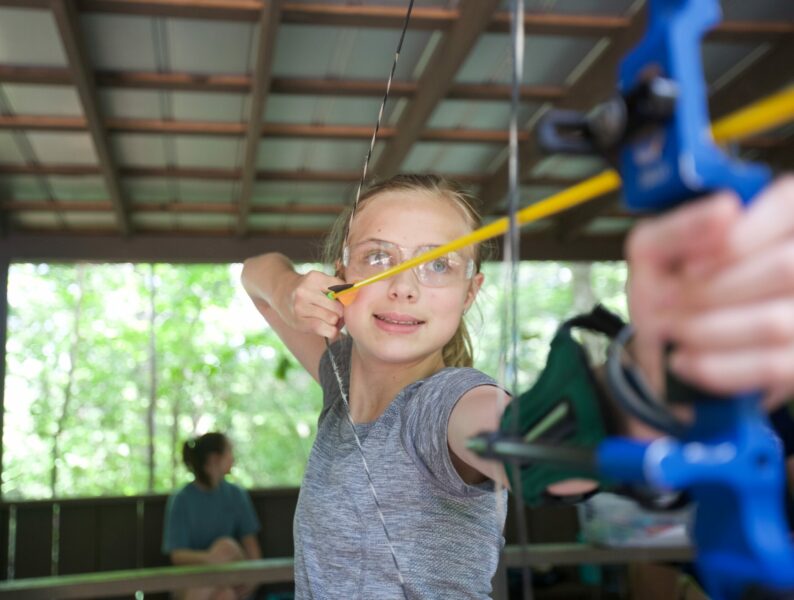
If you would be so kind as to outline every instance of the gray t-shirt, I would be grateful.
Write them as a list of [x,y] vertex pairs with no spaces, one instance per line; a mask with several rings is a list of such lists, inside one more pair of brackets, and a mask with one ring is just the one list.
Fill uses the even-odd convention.
[[[481,599],[490,597],[492,579],[504,541],[502,536],[507,493],[495,494],[492,481],[475,487],[462,481],[451,461],[447,441],[448,418],[460,396],[477,386],[496,384],[491,378],[472,368],[448,368],[404,388],[376,421],[356,426],[410,599]],[[325,401],[319,420],[317,436],[306,469],[294,520],[296,599],[342,599],[383,600],[404,598],[396,571],[353,436],[327,351],[320,362],[320,379]],[[345,338],[331,347],[347,387],[349,380],[351,338]]]

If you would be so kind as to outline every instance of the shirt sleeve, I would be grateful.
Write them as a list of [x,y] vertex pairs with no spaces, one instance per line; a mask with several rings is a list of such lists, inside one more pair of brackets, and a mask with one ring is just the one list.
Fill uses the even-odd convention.
[[238,518],[236,536],[238,541],[249,535],[256,534],[260,529],[260,524],[254,507],[248,492],[238,486],[237,490],[239,499],[238,506]]
[[185,498],[179,494],[173,494],[168,499],[165,513],[162,552],[167,555],[177,549],[191,549],[190,538],[189,522]]
[[470,485],[463,481],[452,463],[448,443],[448,423],[452,410],[463,395],[474,388],[482,386],[496,386],[495,380],[477,370],[468,368],[446,369],[421,383],[415,395],[408,403],[403,418],[402,438],[404,446],[419,468],[437,485],[449,493],[458,496],[468,496],[479,495],[493,490],[493,483],[489,481],[480,485]]

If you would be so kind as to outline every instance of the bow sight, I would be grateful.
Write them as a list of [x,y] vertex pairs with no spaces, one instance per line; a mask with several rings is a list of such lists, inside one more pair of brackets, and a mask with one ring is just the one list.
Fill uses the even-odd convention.
[[[675,389],[688,391],[669,400],[691,403],[695,417],[691,424],[680,423],[650,398],[636,374],[622,363],[622,344],[631,334],[627,329],[612,348],[608,368],[610,389],[628,412],[668,434],[652,443],[609,437],[597,444],[586,457],[566,451],[555,457],[555,449],[519,440],[505,432],[477,437],[471,445],[485,455],[524,464],[558,462],[590,468],[595,462],[598,478],[615,483],[649,486],[663,490],[685,490],[697,505],[693,537],[697,550],[696,567],[701,580],[712,600],[794,599],[794,552],[780,500],[784,487],[781,449],[760,406],[761,393],[749,393],[730,398],[718,398],[677,385]],[[720,19],[718,0],[650,0],[647,32],[637,47],[625,57],[620,67],[618,95],[587,113],[551,110],[539,125],[540,144],[550,152],[601,153],[620,171],[627,208],[636,212],[658,212],[719,189],[732,189],[746,205],[771,179],[767,167],[733,160],[721,152],[711,139],[704,79],[699,57],[701,38]]]

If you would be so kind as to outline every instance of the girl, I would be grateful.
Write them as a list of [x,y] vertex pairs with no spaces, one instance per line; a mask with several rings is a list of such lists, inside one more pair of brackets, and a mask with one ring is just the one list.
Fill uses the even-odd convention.
[[[463,318],[482,284],[480,249],[471,247],[362,288],[349,307],[328,299],[324,292],[334,285],[361,280],[417,254],[460,237],[479,226],[479,218],[457,187],[434,176],[399,176],[366,192],[352,216],[342,214],[329,240],[327,260],[337,268],[334,278],[317,271],[298,275],[286,257],[272,253],[245,261],[242,282],[259,311],[324,390],[324,404],[298,503],[294,525],[297,598],[486,598],[503,541],[504,494],[495,494],[495,482],[507,484],[502,465],[480,459],[465,448],[466,440],[480,431],[497,429],[506,396],[490,378],[473,369]],[[769,189],[748,213],[742,213],[735,198],[722,195],[644,224],[632,237],[627,250],[631,270],[630,303],[637,328],[636,355],[646,373],[660,382],[662,342],[673,341],[678,345],[671,365],[681,376],[713,391],[727,392],[764,387],[783,394],[794,387],[790,368],[753,372],[736,366],[750,351],[785,366],[794,354],[794,327],[790,327],[791,278],[782,281],[773,268],[776,264],[794,273],[794,253],[786,250],[794,231],[793,188],[786,180]],[[695,338],[682,324],[716,334],[710,339]],[[761,327],[750,332],[741,319]],[[327,349],[325,339],[336,341]]]
[[[297,275],[286,257],[273,253],[245,261],[242,282],[263,316],[324,390],[324,404],[298,503],[294,525],[296,593],[299,598],[486,598],[502,545],[505,494],[494,497],[494,480],[505,480],[500,466],[477,457],[465,448],[467,437],[497,426],[499,414],[493,402],[506,398],[490,378],[471,368],[470,344],[462,317],[474,301],[482,282],[479,249],[474,246],[361,289],[347,308],[325,296],[328,287],[365,278],[435,246],[442,245],[476,228],[481,223],[466,196],[455,185],[434,176],[399,176],[366,192],[361,198],[352,221],[342,214],[329,241],[328,258],[336,267],[336,278],[319,272]],[[363,464],[334,371],[337,366],[368,469]],[[329,358],[324,338],[336,340]],[[343,323],[349,335],[338,335]],[[368,473],[378,501],[370,489]]]
[[[230,471],[234,461],[232,445],[223,433],[209,433],[187,441],[183,444],[183,461],[195,479],[168,498],[166,509],[162,551],[168,555],[174,565],[216,564],[262,557],[256,535],[259,529],[259,523],[249,496],[243,489],[226,481],[225,477]],[[242,587],[232,588],[198,588],[185,591],[178,597],[188,600],[235,600],[247,596],[251,590]]]

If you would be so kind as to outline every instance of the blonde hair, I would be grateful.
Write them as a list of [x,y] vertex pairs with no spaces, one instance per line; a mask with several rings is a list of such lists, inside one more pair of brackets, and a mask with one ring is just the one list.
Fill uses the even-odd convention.
[[[384,181],[373,184],[363,192],[356,207],[348,207],[338,217],[326,238],[323,250],[323,262],[334,264],[338,275],[342,257],[343,249],[347,239],[348,229],[355,212],[363,210],[366,201],[386,192],[395,191],[410,191],[427,193],[450,200],[462,209],[463,216],[472,230],[479,228],[482,222],[482,218],[474,206],[472,197],[456,181],[432,174],[401,174]],[[473,363],[471,340],[464,320],[462,318],[454,335],[445,345],[442,350],[444,365],[452,367],[471,367]],[[474,247],[476,272],[480,272],[480,266],[489,247],[477,245]]]

